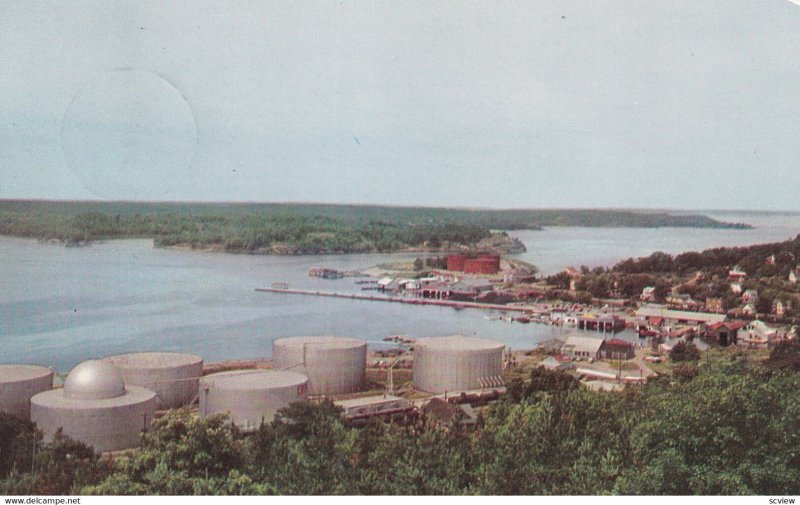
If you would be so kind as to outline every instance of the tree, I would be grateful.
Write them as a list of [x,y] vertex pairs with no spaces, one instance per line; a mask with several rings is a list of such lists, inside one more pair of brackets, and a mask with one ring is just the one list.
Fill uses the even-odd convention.
[[[0,485],[0,494],[29,494],[54,495],[77,494],[83,486],[94,483],[104,478],[110,471],[109,465],[96,454],[92,448],[65,435],[59,429],[49,441],[37,446],[31,468],[16,468]],[[41,440],[40,434],[36,433],[37,441]]]
[[16,473],[23,472],[31,468],[31,462],[36,444],[41,445],[42,433],[35,431],[35,425],[31,422],[5,412],[0,412],[0,478],[6,477],[10,473]]
[[157,494],[178,495],[201,494],[262,494],[269,491],[268,487],[258,485],[242,472],[247,460],[244,440],[239,431],[225,416],[217,415],[202,419],[186,409],[179,409],[155,420],[150,431],[143,436],[141,448],[131,454],[116,459],[114,463],[114,473],[102,482],[84,489],[85,494]]
[[766,363],[769,367],[782,368],[796,371],[800,371],[800,341],[796,338],[792,340],[781,340],[771,349],[769,357]]
[[304,401],[293,403],[278,411],[272,426],[274,437],[265,427],[253,442],[264,445],[253,448],[258,457],[253,463],[263,484],[272,486],[278,493],[287,494],[326,495],[347,494],[354,479],[353,462],[355,455],[355,433],[344,426],[341,419],[342,409],[334,405],[329,399],[319,404]]
[[692,343],[688,343],[681,341],[676,344],[670,351],[669,355],[671,361],[675,362],[690,361],[698,361],[700,358],[700,350]]
[[542,392],[554,394],[561,394],[580,388],[580,382],[572,375],[563,371],[553,370],[549,370],[542,367],[536,367],[531,370],[527,381],[514,381],[509,385],[508,392],[508,396],[509,400],[516,403]]
[[571,279],[570,275],[563,271],[550,276],[546,277],[545,282],[546,280],[547,285],[553,286],[559,289],[569,289],[570,285]]

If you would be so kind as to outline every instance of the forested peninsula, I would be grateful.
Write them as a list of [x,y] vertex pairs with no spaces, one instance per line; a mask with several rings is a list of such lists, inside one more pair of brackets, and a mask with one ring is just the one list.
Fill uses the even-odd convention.
[[262,254],[324,254],[481,249],[502,253],[523,252],[525,247],[518,240],[492,230],[536,230],[547,226],[750,228],[747,224],[721,222],[705,216],[614,210],[505,210],[317,204],[88,202],[1,200],[0,205],[0,234],[80,245],[97,240],[131,238],[152,238],[156,247],[174,247],[235,253]]

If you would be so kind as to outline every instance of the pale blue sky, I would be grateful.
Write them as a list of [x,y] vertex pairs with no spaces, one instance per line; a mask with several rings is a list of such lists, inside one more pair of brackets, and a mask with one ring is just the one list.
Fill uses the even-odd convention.
[[800,7],[783,0],[744,1],[356,2],[21,2],[0,2],[0,198],[306,201],[499,207],[577,207],[800,209]]

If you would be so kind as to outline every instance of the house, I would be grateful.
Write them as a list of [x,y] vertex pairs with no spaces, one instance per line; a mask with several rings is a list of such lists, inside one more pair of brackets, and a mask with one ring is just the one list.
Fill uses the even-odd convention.
[[625,359],[632,359],[635,353],[633,344],[620,339],[603,340],[600,350],[600,354],[603,359],[614,359],[618,360]]
[[503,282],[509,284],[516,284],[526,282],[531,282],[535,280],[535,276],[530,270],[526,269],[512,269],[504,272]]
[[743,290],[742,285],[739,283],[732,283],[730,286],[731,291],[735,294],[741,294]]
[[788,282],[795,284],[793,283],[797,283],[798,279],[798,278],[797,274],[795,270],[789,271]]
[[599,358],[600,347],[602,347],[603,339],[592,338],[588,337],[570,336],[567,339],[561,351],[565,355],[574,359],[582,359],[593,360]]
[[658,327],[672,327],[678,325],[688,325],[698,327],[723,321],[728,317],[724,314],[716,314],[705,312],[684,311],[669,309],[662,305],[652,304],[642,306],[636,310],[637,325],[640,327],[645,326],[655,326],[654,322],[658,321]]
[[625,326],[625,321],[621,318],[611,315],[598,315],[590,313],[586,313],[577,317],[577,323],[578,329],[607,332],[618,332],[624,330]]
[[776,263],[776,258],[775,254],[771,254],[771,255],[765,258],[765,264],[768,265],[775,265]]
[[722,346],[735,345],[738,341],[738,332],[747,324],[743,321],[731,321],[729,322],[722,322],[713,324],[707,327],[706,332],[706,338],[719,343]]
[[728,282],[739,282],[743,281],[746,277],[747,273],[743,271],[736,265],[732,270],[729,271],[728,276]]
[[752,303],[748,303],[748,304],[741,308],[741,314],[750,316],[754,316],[758,313],[755,307]]
[[767,348],[774,340],[778,338],[778,330],[769,326],[760,320],[754,320],[743,327],[738,340],[738,345],[749,348]]
[[705,306],[705,311],[713,313],[724,313],[724,304],[722,298],[714,297],[710,297],[706,299]]
[[476,278],[466,278],[468,279],[463,279],[450,285],[450,289],[455,293],[469,295],[476,295],[483,292],[491,291],[495,288],[492,283],[482,279]]
[[791,309],[791,302],[777,299],[773,302],[771,310],[774,314],[779,317],[785,316],[787,311]]
[[536,348],[545,352],[550,353],[560,353],[565,341],[557,338],[553,338],[539,343]]
[[378,280],[376,284],[380,290],[385,291],[390,291],[395,292],[400,290],[401,288],[400,284],[396,278],[385,277]]
[[670,294],[666,299],[666,303],[669,307],[677,309],[687,309],[694,310],[700,308],[702,304],[692,299],[690,295],[686,294]]
[[550,370],[567,371],[575,368],[575,365],[570,361],[569,361],[556,357],[551,356],[539,363],[539,366]]
[[470,405],[460,405],[449,402],[441,398],[434,397],[422,408],[424,415],[435,423],[440,426],[449,426],[452,422],[468,425],[477,423],[477,416]]
[[643,289],[640,298],[643,301],[655,301],[655,292],[656,288],[653,286],[648,286]]
[[742,294],[741,299],[743,303],[756,303],[758,300],[758,294],[757,290],[749,289]]

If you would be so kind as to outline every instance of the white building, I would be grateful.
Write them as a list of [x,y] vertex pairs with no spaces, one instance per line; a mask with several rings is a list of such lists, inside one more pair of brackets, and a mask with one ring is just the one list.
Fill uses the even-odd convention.
[[754,320],[740,330],[738,341],[739,346],[751,348],[767,348],[771,342],[778,338],[778,330],[769,326],[760,320]]
[[590,359],[594,360],[599,358],[600,347],[602,347],[603,339],[587,337],[569,336],[561,350],[562,354],[577,359]]

